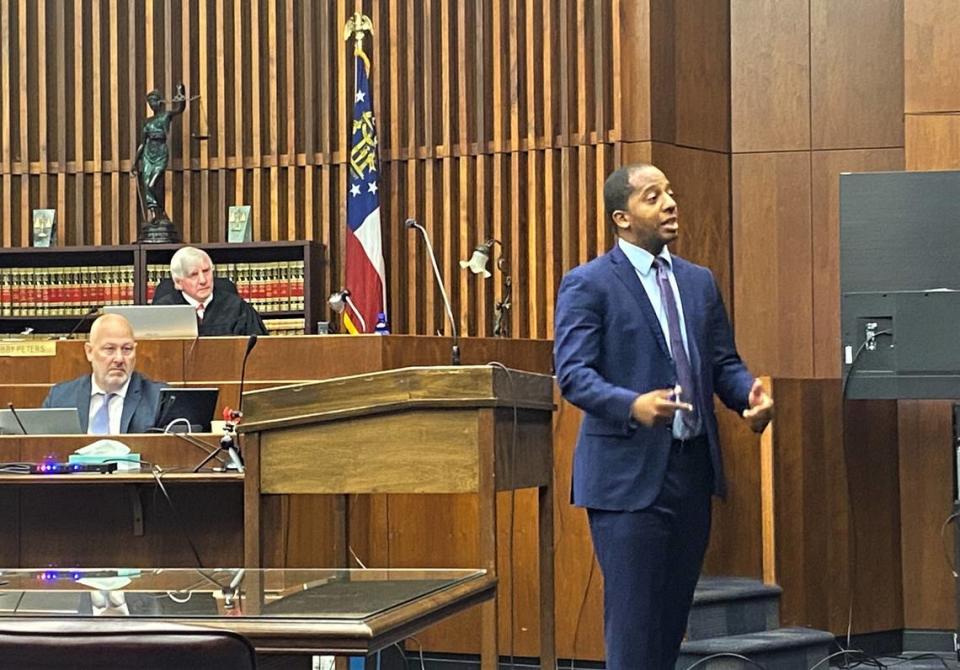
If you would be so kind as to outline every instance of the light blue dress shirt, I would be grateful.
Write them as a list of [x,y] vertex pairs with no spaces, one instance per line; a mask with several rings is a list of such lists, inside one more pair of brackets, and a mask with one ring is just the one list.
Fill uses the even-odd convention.
[[[667,315],[661,297],[655,269],[653,268],[654,256],[646,250],[619,238],[617,243],[635,270],[657,317],[667,346],[672,353]],[[683,306],[672,267],[672,259],[668,249],[665,245],[657,256],[666,262],[668,279],[672,288],[681,326],[681,336],[688,358],[692,362],[688,340]],[[674,416],[672,431],[674,439],[689,439],[700,432],[699,428],[693,435],[681,419],[679,411]],[[682,389],[681,400],[688,402],[693,400],[690,395],[693,389]]]

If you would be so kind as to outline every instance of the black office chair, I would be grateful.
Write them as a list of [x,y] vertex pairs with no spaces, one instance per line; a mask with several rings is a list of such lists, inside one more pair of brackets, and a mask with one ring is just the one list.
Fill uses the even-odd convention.
[[[159,299],[169,294],[171,294],[176,290],[171,278],[168,277],[161,280],[155,290],[151,301],[154,303]],[[238,294],[238,290],[236,285],[231,279],[223,277],[214,277],[214,292],[218,291]]]
[[141,670],[160,670],[194,668],[208,670],[256,670],[255,650],[247,639],[238,634],[220,629],[139,619],[104,618],[77,620],[36,620],[12,619],[0,620],[0,667],[22,670],[59,670],[63,668],[82,668],[86,670],[104,670],[118,668],[137,668]]

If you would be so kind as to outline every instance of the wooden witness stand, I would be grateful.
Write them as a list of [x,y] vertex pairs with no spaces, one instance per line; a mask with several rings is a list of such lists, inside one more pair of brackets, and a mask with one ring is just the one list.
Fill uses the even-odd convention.
[[[553,380],[550,376],[493,366],[435,366],[403,368],[245,393],[245,422],[241,425],[246,465],[244,550],[246,567],[262,567],[267,535],[275,530],[261,525],[264,507],[281,495],[324,494],[340,496],[336,517],[338,561],[347,566],[348,537],[347,494],[477,494],[479,505],[479,550],[483,568],[497,576],[497,536],[496,492],[536,487],[538,492],[540,619],[541,668],[556,668],[554,610],[553,510],[552,491],[553,459],[552,442]],[[481,668],[495,669],[499,653],[497,604],[495,600],[482,605]]]

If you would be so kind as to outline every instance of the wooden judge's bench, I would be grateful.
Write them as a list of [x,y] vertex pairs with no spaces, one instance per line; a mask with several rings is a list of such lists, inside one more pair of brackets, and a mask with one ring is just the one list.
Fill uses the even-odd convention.
[[[254,466],[246,476],[189,473],[205,456],[202,447],[172,435],[124,436],[123,440],[146,461],[160,465],[167,500],[153,474],[113,475],[87,481],[73,476],[57,479],[0,474],[0,567],[194,567],[197,562],[191,542],[204,566],[329,567],[343,564],[401,568],[484,567],[500,577],[499,618],[492,607],[462,614],[419,638],[429,650],[458,652],[489,651],[494,643],[491,626],[499,630],[501,654],[505,653],[514,609],[511,570],[531,572],[525,581],[540,582],[540,630],[548,660],[553,646],[553,553],[551,396],[551,343],[547,341],[467,338],[461,342],[463,369],[450,368],[450,338],[394,335],[261,337],[248,359],[244,391],[265,390],[245,406],[250,422],[240,440]],[[136,370],[171,384],[220,388],[219,408],[238,405],[241,365],[248,338],[141,340],[138,345]],[[38,407],[52,384],[90,372],[81,341],[60,341],[55,356],[0,357],[0,406]],[[0,438],[0,462],[60,460],[90,440],[87,436],[4,436]],[[515,488],[538,488],[539,561],[514,566],[515,517],[529,518],[529,512],[518,508]],[[377,453],[378,430],[390,450],[406,439],[419,462],[391,469]],[[369,448],[352,469],[343,441],[352,430],[363,431]],[[413,402],[397,402],[398,388],[406,394],[413,387],[429,391]],[[450,465],[429,469],[433,447]],[[312,382],[350,377],[341,388]],[[359,464],[366,463],[382,484],[366,479]],[[454,437],[462,451],[449,448],[450,439],[432,438],[441,434]],[[219,436],[196,436],[213,449]],[[422,482],[417,482],[416,468],[423,468]]]

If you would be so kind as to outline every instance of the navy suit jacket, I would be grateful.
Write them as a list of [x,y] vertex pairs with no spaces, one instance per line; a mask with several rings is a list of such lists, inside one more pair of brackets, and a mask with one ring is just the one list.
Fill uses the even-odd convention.
[[[137,372],[132,372],[124,402],[121,418],[120,433],[143,433],[153,427],[159,404],[160,389],[167,387],[165,383],[153,381]],[[43,402],[42,408],[77,408],[82,432],[87,433],[92,386],[90,373],[73,380],[54,385]]]
[[[585,412],[574,456],[572,502],[580,506],[605,510],[636,511],[652,505],[661,490],[671,448],[672,426],[658,423],[649,429],[631,420],[630,407],[637,396],[652,390],[672,388],[676,383],[675,367],[657,317],[636,271],[618,245],[608,253],[570,271],[561,281],[555,315],[555,368],[562,396]],[[713,400],[714,392],[729,407],[739,412],[746,408],[753,378],[737,354],[729,321],[716,282],[709,270],[672,255],[672,267],[683,306],[691,364],[697,381],[697,396],[693,401],[702,417],[714,471],[714,493],[724,495],[725,486]]]

